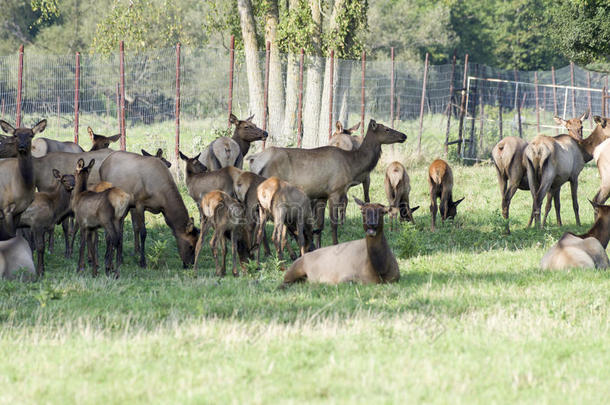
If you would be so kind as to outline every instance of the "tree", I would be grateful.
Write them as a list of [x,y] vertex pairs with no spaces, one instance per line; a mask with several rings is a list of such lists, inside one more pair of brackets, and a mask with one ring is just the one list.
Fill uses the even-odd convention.
[[269,132],[272,138],[281,135],[284,112],[284,84],[282,72],[281,59],[277,42],[277,32],[279,21],[279,10],[277,0],[267,0],[265,14],[265,40],[270,43],[269,80],[269,96],[268,100],[269,118]]

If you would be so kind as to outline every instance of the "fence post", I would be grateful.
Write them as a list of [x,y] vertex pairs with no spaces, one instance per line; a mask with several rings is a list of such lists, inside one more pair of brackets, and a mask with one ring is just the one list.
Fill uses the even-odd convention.
[[235,40],[235,36],[231,34],[230,45],[230,52],[229,57],[230,61],[229,74],[229,86],[228,109],[228,127],[230,128],[231,124],[230,117],[232,113],[233,90],[234,70],[234,56]]
[[119,133],[121,133],[121,122],[120,103],[120,85],[117,81],[116,88],[116,101],[117,121],[119,125]]
[[333,121],[332,123],[333,101],[333,96],[334,90],[333,92],[334,72],[334,50],[331,50],[330,56],[329,87],[329,112],[328,110],[329,118],[329,140],[331,139],[332,133]]
[[364,51],[362,52],[361,71],[361,126],[360,124],[361,135],[365,134],[364,133],[365,110],[365,85],[366,63],[366,52]]
[[57,96],[57,135],[59,138],[60,128],[60,96]]
[[590,91],[591,85],[591,75],[589,71],[587,73],[587,77],[588,97],[588,114],[589,124],[590,128],[593,128],[592,113],[592,106],[591,89]]
[[179,41],[176,45],[176,85],[175,108],[175,158],[177,163],[179,158],[180,136],[180,109],[181,105],[180,88],[180,70],[181,66],[180,62],[181,56],[181,45]]
[[571,90],[572,96],[572,116],[574,117],[576,116],[575,101],[575,91],[573,87],[574,87],[574,64],[571,60],[570,65],[571,84],[572,88]]
[[302,148],[303,127],[302,122],[302,112],[303,106],[302,102],[303,92],[303,81],[304,59],[304,50],[305,49],[301,48],[299,66],[299,79],[298,102],[297,121],[298,128],[297,137],[297,147]]
[[126,149],[126,144],[125,113],[125,85],[124,62],[124,42],[120,40],[120,112],[120,128],[121,132],[120,145],[120,149],[125,152]]
[[469,55],[466,53],[465,57],[463,78],[461,94],[460,111],[459,123],[458,130],[458,144],[457,142],[458,147],[457,152],[458,156],[461,156],[462,145],[463,141],[463,127],[465,111],[466,93],[467,80],[468,72],[468,63]]
[[80,53],[76,51],[76,56],[75,61],[76,65],[75,68],[75,84],[74,107],[75,121],[74,124],[74,143],[79,144],[79,103],[80,81]]
[[601,113],[602,117],[605,117],[606,115],[606,97],[607,87],[605,84],[603,88],[602,88],[601,107]]
[[[557,116],[558,112],[557,106],[556,89],[556,80],[555,69],[553,65],[551,68],[552,77],[553,91],[553,98],[554,112],[554,116]],[[558,133],[558,129],[556,127],[555,129],[555,135],[559,134]]]
[[1,110],[0,119],[4,119],[5,107],[5,101],[3,97],[1,100]]
[[17,128],[21,127],[21,114],[22,92],[23,66],[24,50],[24,46],[25,45],[21,44],[19,49],[18,62],[18,72],[17,91],[16,114],[16,126]]
[[395,99],[394,101],[395,95],[395,66],[394,47],[391,47],[391,77],[390,100],[390,117],[391,127],[394,128],[394,105]]
[[607,108],[606,107],[606,102],[605,100],[608,98],[604,97],[607,95],[608,85],[608,76],[606,75],[604,79],[604,85],[605,83],[604,89],[605,89],[603,94],[604,98],[604,110],[603,108],[602,115],[604,117],[606,117]]
[[521,104],[519,101],[519,78],[518,71],[514,68],[514,73],[516,85],[515,90],[515,106],[517,110],[518,129],[519,137],[523,138],[522,130],[521,115]]
[[[474,137],[474,133],[476,118],[476,114],[478,99],[479,92],[478,91],[478,83],[476,80],[473,87],[472,105],[471,124],[469,142],[469,157],[473,159],[476,155],[476,143]],[[478,77],[478,65],[475,65],[475,71],[474,73],[475,77]],[[463,149],[466,151],[466,148]]]
[[423,128],[423,116],[425,103],[426,91],[427,77],[429,61],[429,54],[426,52],[425,63],[422,90],[420,109],[418,141],[418,154],[421,154],[421,140]]
[[[266,42],[265,67],[264,85],[263,114],[263,119],[262,128],[265,132],[267,128],[268,104],[268,100],[269,78],[270,54],[270,41]],[[263,140],[263,150],[266,146],[266,140]]]
[[447,107],[447,124],[446,129],[444,149],[444,154],[446,158],[448,155],[448,146],[450,131],[450,127],[452,112],[452,107],[454,87],[455,74],[456,58],[456,52],[454,49],[452,60],[452,65],[449,91],[449,95]]
[[535,94],[535,103],[536,113],[537,131],[539,134],[540,130],[540,120],[539,99],[538,77],[537,71],[535,71],[534,74]]
[[501,81],[499,82],[498,93],[498,112],[499,134],[499,140],[503,140],[503,102],[502,104],[503,98],[503,91],[502,93],[504,83]]

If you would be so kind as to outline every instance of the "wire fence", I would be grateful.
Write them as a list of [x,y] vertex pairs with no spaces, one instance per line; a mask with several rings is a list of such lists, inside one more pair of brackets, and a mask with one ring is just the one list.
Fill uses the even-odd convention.
[[[575,117],[588,110],[597,115],[605,115],[602,106],[608,79],[606,75],[571,65],[552,71],[525,72],[508,71],[462,61],[432,66],[393,61],[342,60],[305,55],[301,65],[299,55],[279,55],[278,64],[271,60],[269,79],[265,84],[266,51],[259,52],[257,74],[260,86],[250,90],[244,52],[235,51],[234,69],[231,71],[230,50],[216,47],[198,48],[182,47],[178,61],[176,48],[157,49],[136,54],[124,53],[126,137],[128,148],[133,149],[132,135],[144,132],[151,136],[145,143],[173,149],[176,129],[176,111],[180,116],[179,133],[189,141],[183,146],[193,152],[202,146],[203,134],[226,130],[229,109],[241,118],[255,114],[254,122],[269,129],[271,144],[296,146],[301,136],[303,148],[325,145],[335,121],[340,120],[347,127],[372,118],[405,131],[409,137],[408,149],[416,150],[414,141],[421,137],[421,153],[441,155],[447,151],[469,159],[486,159],[492,147],[502,136],[515,135],[530,138],[539,132],[556,133],[552,116]],[[80,55],[78,92],[76,88],[77,61],[75,55],[50,55],[25,52],[21,70],[18,54],[0,57],[0,115],[4,120],[17,121],[19,95],[24,126],[44,117],[50,121],[46,136],[62,140],[70,140],[90,126],[98,133],[115,133],[120,131],[120,109],[122,93],[120,86],[120,53],[108,55]],[[75,129],[75,95],[77,91],[80,119]],[[298,121],[300,104],[302,104],[302,134]],[[21,93],[18,86],[20,74],[23,82]],[[587,120],[584,128],[593,126],[592,120]],[[177,97],[177,74],[181,80]],[[232,96],[228,91],[232,80]],[[265,88],[268,102],[265,106]]]

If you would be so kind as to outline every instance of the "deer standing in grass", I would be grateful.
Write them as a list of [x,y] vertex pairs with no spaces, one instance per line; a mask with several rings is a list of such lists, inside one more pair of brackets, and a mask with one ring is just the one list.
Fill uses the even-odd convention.
[[451,168],[444,160],[438,159],[433,161],[429,168],[428,177],[431,203],[430,207],[431,217],[431,230],[435,231],[436,216],[438,208],[437,201],[440,197],[440,212],[442,221],[454,218],[457,213],[457,207],[464,199],[464,197],[456,201],[453,201],[452,191],[453,187],[453,176]]
[[404,166],[399,162],[396,161],[389,164],[385,174],[384,185],[392,222],[390,227],[393,227],[393,223],[396,216],[400,215],[401,221],[407,221],[414,222],[412,213],[420,207],[410,207],[409,199],[410,187],[410,179]]

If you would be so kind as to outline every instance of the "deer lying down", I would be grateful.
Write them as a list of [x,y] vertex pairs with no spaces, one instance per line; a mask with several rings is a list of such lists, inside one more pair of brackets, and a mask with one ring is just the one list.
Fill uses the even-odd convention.
[[399,214],[401,221],[409,221],[414,223],[412,212],[418,209],[418,206],[411,208],[409,203],[410,183],[410,179],[404,166],[400,163],[396,161],[391,163],[386,170],[384,184],[390,210],[390,215],[392,218],[392,227],[394,218]]
[[601,205],[591,201],[595,211],[597,218],[592,228],[586,233],[582,235],[575,235],[571,233],[565,233],[561,238],[543,257],[541,261],[541,268],[548,269],[558,270],[570,268],[606,268],[610,267],[610,263],[605,250],[610,239],[610,206],[606,205]]
[[0,279],[12,280],[18,278],[24,281],[29,281],[35,279],[35,268],[32,256],[32,252],[26,240],[22,236],[17,236],[6,240],[0,240]]
[[464,199],[464,197],[454,202],[452,195],[453,180],[452,171],[449,165],[441,159],[436,159],[429,168],[429,174],[428,179],[430,190],[431,206],[430,204],[431,218],[431,230],[434,231],[435,229],[436,214],[438,209],[436,200],[440,197],[441,203],[440,208],[441,218],[443,222],[448,219],[454,218],[457,213],[457,207]]
[[388,208],[379,204],[365,203],[354,197],[355,202],[361,207],[363,222],[363,227],[366,234],[365,238],[319,249],[306,254],[295,261],[285,275],[283,287],[302,280],[331,284],[336,284],[344,282],[379,283],[397,282],[400,277],[398,265],[383,232],[383,217],[388,212]]

